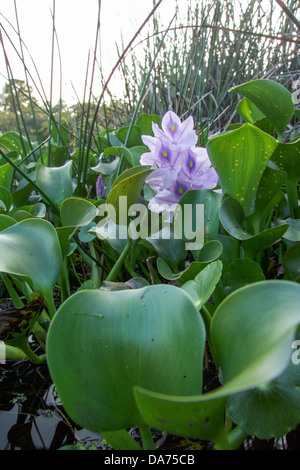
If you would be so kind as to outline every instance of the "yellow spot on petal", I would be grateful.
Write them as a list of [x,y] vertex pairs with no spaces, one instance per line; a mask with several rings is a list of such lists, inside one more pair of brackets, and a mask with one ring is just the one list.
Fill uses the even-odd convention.
[[189,165],[191,169],[193,166],[193,161],[190,161]]
[[181,188],[179,188],[179,193],[182,194],[183,194],[183,189]]
[[163,151],[163,155],[164,157],[168,157],[168,153],[165,151]]
[[171,127],[172,132],[176,131],[175,130],[175,127],[173,123],[172,122]]

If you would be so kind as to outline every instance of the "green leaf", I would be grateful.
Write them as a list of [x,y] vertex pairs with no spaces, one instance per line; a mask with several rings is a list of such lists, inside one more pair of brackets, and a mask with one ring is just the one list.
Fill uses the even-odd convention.
[[[126,146],[127,146],[127,148],[143,145],[143,142],[141,138],[142,133],[140,128],[136,125],[134,125],[131,130],[130,136]],[[119,129],[115,135],[124,145],[126,139],[129,128],[129,126],[127,126]]]
[[[174,281],[177,280],[181,284],[190,280],[192,280],[210,263],[218,259],[222,252],[222,247],[221,243],[217,241],[211,240],[205,244],[201,250],[197,252],[197,261],[191,262],[187,268],[180,272],[174,273],[170,267],[170,254],[169,257],[169,264],[166,260],[166,255],[165,259],[159,258],[157,260],[157,267],[159,272],[165,279]],[[173,259],[173,265],[176,264]]]
[[266,79],[257,79],[235,87],[228,91],[238,93],[249,99],[271,122],[274,126],[278,134],[278,137],[281,137],[287,125],[290,121],[294,113],[295,107],[290,92],[280,84],[272,80]]
[[240,424],[241,428],[249,435],[256,436],[260,439],[280,438],[298,425],[300,421],[300,366],[291,362],[285,371],[277,378],[271,382],[258,388],[229,397],[228,408],[229,415],[236,424]]
[[4,212],[8,212],[10,209],[12,202],[12,197],[11,193],[6,187],[2,186],[0,186],[0,214],[3,209]]
[[47,296],[54,286],[57,280],[61,270],[62,260],[60,247],[55,229],[48,221],[36,218],[27,219],[15,224],[0,232],[0,271],[6,273],[23,277],[29,282],[34,291]]
[[291,359],[291,345],[296,332],[297,326],[300,322],[299,304],[300,298],[300,287],[297,283],[281,280],[274,280],[270,281],[263,281],[243,287],[235,291],[226,298],[217,309],[211,323],[211,338],[214,350],[214,357],[221,368],[224,384],[230,383],[231,387],[240,384],[244,390],[259,386],[272,380],[279,376],[288,365]]
[[159,125],[161,120],[159,116],[154,114],[150,114],[142,113],[139,117],[136,122],[136,126],[138,126],[141,130],[141,134],[144,135],[151,135],[153,136],[152,124],[153,122]]
[[295,281],[299,280],[300,274],[300,242],[298,242],[290,246],[286,251],[283,257],[282,262],[285,272],[285,277],[286,279]]
[[96,206],[86,199],[77,197],[71,197],[64,200],[61,205],[60,217],[63,226],[76,227],[82,227],[87,225],[94,220],[98,213],[98,210]]
[[223,283],[226,295],[246,285],[264,280],[266,279],[261,268],[257,263],[250,259],[245,258],[243,259],[240,258],[235,260],[225,268],[223,275]]
[[277,141],[272,137],[251,124],[247,123],[241,127],[228,133],[211,138],[208,142],[207,148],[211,161],[219,176],[223,192],[233,197],[239,201],[244,211],[246,216],[251,214],[254,210],[255,199],[258,186],[263,173],[272,154],[277,145]]
[[5,214],[0,214],[0,231],[4,230],[12,225],[14,225],[16,222],[16,220],[10,216],[9,216]]
[[255,211],[248,218],[254,228],[256,233],[264,229],[268,218],[271,212],[284,196],[284,193],[280,189],[284,183],[287,176],[286,172],[268,167],[266,167],[258,187],[255,204]]
[[248,232],[245,227],[246,223],[246,220],[244,216],[244,212],[242,207],[236,199],[228,197],[223,202],[220,211],[220,221],[227,232],[233,237],[239,240],[241,240],[245,251],[245,257],[253,258],[258,253],[278,241],[284,234],[288,228],[288,224],[285,224],[267,229],[255,235]]
[[[116,220],[111,219],[119,225],[126,225],[129,223],[128,216],[128,209],[134,204],[135,204],[142,191],[146,179],[153,170],[143,166],[137,166],[139,167],[134,167],[124,172],[115,180],[106,200],[107,204],[113,206],[116,212]],[[125,201],[125,209],[120,205],[122,201]],[[119,199],[123,197],[126,198]]]
[[180,289],[172,286],[155,285],[139,289],[132,289],[113,292],[97,290],[79,292],[67,299],[57,312],[51,324],[47,338],[47,360],[51,375],[67,413],[78,424],[94,431],[113,431],[145,424],[134,401],[133,386],[138,385],[162,393],[179,393],[183,395],[198,393],[202,387],[201,373],[195,375],[195,369],[201,371],[205,339],[205,331],[203,321],[187,294]]
[[47,167],[41,164],[38,164],[36,170],[36,183],[47,196],[56,204],[60,206],[65,199],[71,196],[73,191],[72,182],[72,177],[71,173],[72,169],[72,162],[71,160],[62,166],[58,167]]
[[[148,425],[176,435],[210,440],[227,449],[229,444],[224,433],[224,418],[226,397],[251,389],[263,386],[277,377],[285,370],[291,360],[291,345],[300,321],[299,307],[300,295],[300,286],[295,282],[281,281],[264,281],[241,288],[229,295],[218,307],[211,322],[211,336],[215,357],[221,368],[224,384],[215,390],[207,393],[186,397],[178,395],[174,396],[156,392],[135,386],[135,395],[138,407]],[[264,411],[261,407],[262,419]]]
[[14,172],[14,168],[8,163],[5,164],[0,166],[0,186],[5,187],[9,190],[11,189],[11,185],[13,177]]
[[[107,162],[103,159],[104,155],[102,153],[100,160],[96,166],[90,168],[97,173],[101,173],[103,175],[111,175],[117,170],[119,162],[119,157],[117,157],[113,160],[111,162]],[[107,154],[114,154],[114,155],[119,153],[119,150],[116,150],[112,151],[112,149],[119,149],[117,148],[109,148]]]
[[254,124],[256,120],[262,118],[264,115],[251,101],[244,97],[238,104],[236,108],[237,111],[244,121]]
[[68,145],[63,145],[59,146],[51,142],[50,153],[50,166],[53,167],[60,167],[66,164],[67,160],[70,158],[69,151],[70,146]]
[[279,143],[277,148],[274,151],[271,157],[271,160],[278,165],[279,168],[287,173],[289,179],[292,180],[296,178],[298,180],[300,176],[300,139],[296,140],[296,141],[288,143]]
[[175,237],[173,228],[171,225],[170,227],[166,226],[156,234],[152,234],[147,238],[146,242],[148,242],[159,256],[168,264],[173,268],[176,269],[178,263],[184,259],[186,255],[186,249],[184,240]]
[[[17,152],[17,156],[22,155],[23,158],[27,156],[30,152],[31,148],[27,139],[22,136],[22,139],[20,136],[17,132],[10,131],[5,133],[0,136],[0,147],[4,149],[5,151],[9,152],[13,152],[13,151]],[[24,152],[23,146],[22,144],[22,140],[25,147],[25,155]]]
[[[188,190],[180,199],[174,213],[174,227],[179,219],[179,214],[182,213],[182,222],[180,225],[181,232],[184,238],[185,231],[184,222],[185,206],[189,211],[189,207],[192,207],[191,229],[196,235],[200,239],[204,238],[203,242],[216,239],[219,229],[219,211],[221,203],[222,195],[211,190],[203,189],[199,190]],[[204,227],[201,221],[201,217],[197,217],[197,205],[204,205]],[[187,239],[185,240],[189,241],[191,240]]]
[[191,298],[194,304],[198,310],[207,302],[209,298],[212,294],[221,276],[222,272],[222,264],[219,260],[211,263],[207,266],[196,276],[194,280],[190,280],[184,283],[181,287]]

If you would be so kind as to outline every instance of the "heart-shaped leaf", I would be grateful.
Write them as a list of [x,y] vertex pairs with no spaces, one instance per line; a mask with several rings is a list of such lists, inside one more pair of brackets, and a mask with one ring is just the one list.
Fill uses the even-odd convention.
[[271,382],[253,390],[243,392],[230,397],[228,403],[228,411],[229,415],[235,423],[240,424],[241,428],[249,435],[254,435],[261,439],[279,438],[295,428],[298,424],[300,419],[300,366],[291,362],[285,371],[277,378]]
[[[282,374],[289,364],[291,357],[291,345],[300,321],[299,307],[300,287],[297,283],[281,281],[263,281],[238,289],[227,297],[218,307],[211,322],[211,336],[215,357],[221,368],[224,385],[210,392],[188,397],[167,395],[135,386],[135,396],[140,411],[147,424],[157,429],[163,429],[175,435],[213,440],[225,448],[228,444],[224,431],[224,410],[226,403],[226,397],[251,389],[261,387]],[[261,406],[261,421],[265,410]],[[297,405],[293,410],[298,410]],[[284,416],[282,422],[286,421]]]
[[270,121],[274,126],[278,134],[280,139],[287,125],[290,121],[294,113],[295,107],[290,92],[284,87],[281,84],[269,79],[258,79],[236,86],[228,91],[238,93],[249,99]]
[[255,199],[258,186],[263,173],[272,154],[277,145],[277,141],[272,137],[251,124],[247,123],[239,128],[230,132],[212,138],[208,141],[207,148],[211,161],[215,168],[219,176],[223,192],[233,197],[239,201],[244,211],[246,216],[251,214],[254,210]]
[[227,266],[223,274],[223,283],[225,292],[227,295],[232,292],[246,285],[264,280],[266,279],[261,268],[257,263],[250,259],[244,258],[240,258],[235,260]]
[[156,285],[138,289],[132,289],[112,292],[99,290],[85,290],[75,294],[64,302],[53,319],[47,337],[47,359],[51,375],[66,410],[73,420],[83,426],[96,431],[111,431],[145,424],[136,406],[133,394],[133,386],[138,385],[162,393],[179,393],[183,395],[198,393],[202,387],[201,371],[205,339],[205,331],[203,322],[197,310],[186,293],[178,288],[166,285]]
[[0,232],[0,271],[26,278],[35,292],[40,293],[48,297],[49,291],[51,292],[59,276],[61,270],[62,260],[60,247],[55,228],[47,221],[43,219],[32,218],[27,219],[15,224]]
[[37,165],[36,172],[36,183],[43,191],[56,205],[61,206],[62,202],[67,198],[71,196],[73,192],[71,170],[72,172],[72,162],[71,160],[62,166],[58,167],[47,167],[41,164],[41,163]]
[[62,202],[60,214],[61,221],[63,226],[78,227],[82,227],[88,224],[94,220],[98,213],[98,210],[96,206],[86,199],[77,197],[71,197],[66,199]]

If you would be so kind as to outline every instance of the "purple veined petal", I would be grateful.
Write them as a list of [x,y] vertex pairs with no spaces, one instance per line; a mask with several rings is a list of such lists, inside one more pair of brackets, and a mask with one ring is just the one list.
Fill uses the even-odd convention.
[[152,125],[152,127],[155,138],[159,138],[158,139],[167,141],[170,140],[166,134],[165,134],[163,130],[161,130],[157,124],[153,122]]
[[194,189],[213,189],[217,186],[219,177],[216,171],[212,166],[211,168],[201,174],[200,175],[200,171],[196,176],[196,177],[191,180],[193,190]]
[[152,136],[146,135],[142,135],[141,137],[143,142],[150,150],[152,152],[154,151],[157,144],[157,138]]
[[140,156],[140,164],[143,165],[149,165],[151,166],[155,164],[156,166],[157,167],[158,167],[157,163],[157,159],[156,155],[152,152],[146,152]]
[[168,111],[164,116],[162,120],[162,128],[165,133],[171,140],[172,141],[176,141],[181,125],[181,121],[179,117],[172,111]]
[[170,212],[175,209],[176,206],[178,202],[178,200],[170,191],[166,190],[162,191],[153,197],[149,202],[148,207],[150,211],[158,213],[161,213],[165,211]]
[[96,184],[96,192],[98,199],[102,199],[104,197],[105,193],[105,188],[102,176],[100,174],[97,179]]
[[167,189],[176,181],[178,174],[180,170],[180,167],[161,167],[156,170],[150,174],[146,181],[149,186],[156,192],[158,192]]
[[155,152],[154,152],[156,156],[156,160],[159,166],[169,166],[173,167],[176,163],[178,158],[179,153],[179,149],[171,145],[169,142],[160,140],[156,147]]

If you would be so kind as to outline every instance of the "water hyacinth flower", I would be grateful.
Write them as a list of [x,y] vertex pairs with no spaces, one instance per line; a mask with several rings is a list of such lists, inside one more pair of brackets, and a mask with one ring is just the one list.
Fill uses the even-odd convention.
[[197,137],[194,127],[194,123],[192,115],[182,123],[178,116],[172,111],[168,111],[164,116],[162,120],[162,128],[161,130],[155,122],[152,126],[154,136],[142,136],[143,143],[147,145],[150,151],[141,155],[140,162],[143,165],[149,165],[156,170],[146,180],[149,185],[157,194],[149,201],[149,209],[154,212],[162,212],[166,210],[172,213],[183,194],[190,189],[212,189],[216,187],[218,180],[218,176],[215,170],[212,166],[206,148],[196,147]]
[[102,199],[103,198],[105,193],[105,189],[103,179],[100,173],[96,182],[96,192],[98,199]]

